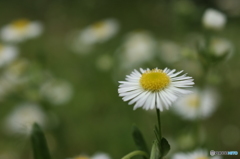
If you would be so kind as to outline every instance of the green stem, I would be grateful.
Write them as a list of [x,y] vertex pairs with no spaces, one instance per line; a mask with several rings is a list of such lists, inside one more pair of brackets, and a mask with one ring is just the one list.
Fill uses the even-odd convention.
[[160,142],[162,138],[161,127],[160,113],[160,112],[158,108],[156,108],[157,115],[158,123],[159,132],[159,136]]
[[149,157],[147,153],[143,151],[135,150],[137,151],[134,151],[128,154],[121,159],[129,159],[135,156],[140,155],[144,156],[148,158]]

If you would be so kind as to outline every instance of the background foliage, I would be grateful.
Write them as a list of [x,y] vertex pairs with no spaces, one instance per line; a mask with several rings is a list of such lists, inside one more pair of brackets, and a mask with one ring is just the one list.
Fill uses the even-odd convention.
[[[14,107],[20,103],[28,101],[39,103],[48,114],[54,114],[57,124],[50,122],[45,131],[48,142],[53,158],[68,158],[82,153],[91,154],[100,151],[109,153],[112,158],[120,158],[135,148],[131,133],[133,122],[140,128],[145,136],[149,148],[154,140],[153,130],[156,119],[155,113],[139,109],[135,111],[118,97],[118,81],[124,79],[125,74],[130,73],[131,69],[120,72],[118,66],[117,54],[116,50],[121,44],[126,34],[135,30],[147,30],[157,39],[170,40],[184,46],[189,40],[189,36],[194,33],[205,34],[206,32],[202,26],[201,19],[204,12],[209,7],[221,10],[227,14],[229,20],[224,30],[215,34],[230,40],[236,49],[232,58],[214,67],[213,73],[217,75],[217,82],[210,83],[218,88],[221,98],[221,102],[218,108],[212,116],[201,123],[205,128],[207,137],[204,147],[210,150],[239,150],[240,140],[239,129],[240,125],[239,116],[240,73],[239,54],[239,28],[240,22],[239,15],[232,16],[220,8],[218,1],[208,0],[203,1],[183,0],[165,1],[161,0],[139,1],[104,0],[100,1],[94,0],[49,1],[45,0],[38,1],[22,0],[24,1],[10,0],[0,2],[0,26],[4,26],[15,19],[24,18],[41,21],[44,26],[44,32],[40,37],[27,41],[18,45],[20,49],[20,55],[33,63],[32,73],[42,70],[51,71],[54,76],[68,81],[73,85],[74,93],[70,101],[62,106],[52,106],[48,103],[32,96],[36,86],[30,84],[27,88],[20,91],[16,90],[1,101],[0,112],[0,118],[2,126],[0,133],[0,154],[7,151],[16,152],[19,159],[32,158],[29,139],[16,135],[9,135],[4,132],[4,119]],[[94,22],[108,18],[116,18],[120,24],[120,32],[110,40],[102,44],[98,44],[94,50],[86,56],[74,53],[69,47],[69,37],[74,30],[82,29]],[[171,151],[185,151],[194,149],[198,146],[184,147],[185,143],[180,137],[195,128],[196,123],[182,119],[170,111],[164,111],[162,115],[162,126],[163,133],[173,147]],[[103,54],[109,54],[114,60],[112,68],[108,71],[99,70],[95,62]],[[183,67],[178,63],[170,65],[154,58],[152,61],[142,64],[141,67],[175,68],[179,70]],[[233,126],[238,128],[237,133],[230,131],[224,137],[227,126]],[[194,76],[197,86],[202,81],[201,77]],[[224,140],[237,141],[232,144],[226,144]],[[174,150],[175,144],[183,145]]]

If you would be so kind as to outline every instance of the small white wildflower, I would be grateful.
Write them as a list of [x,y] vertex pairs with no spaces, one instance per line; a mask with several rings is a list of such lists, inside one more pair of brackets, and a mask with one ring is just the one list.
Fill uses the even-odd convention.
[[31,132],[33,123],[37,123],[43,127],[45,127],[46,121],[46,117],[44,113],[40,107],[38,105],[29,103],[24,103],[26,104],[22,104],[16,107],[6,119],[5,122],[6,127],[8,132],[13,133],[28,134]]
[[3,73],[3,76],[11,82],[16,84],[23,83],[27,81],[28,81],[28,76],[24,76],[24,74],[26,71],[29,65],[29,61],[25,59],[18,59],[16,60],[9,65],[8,66]]
[[204,26],[207,28],[216,30],[220,30],[225,26],[226,22],[226,15],[217,10],[213,9],[209,8],[211,9],[207,9],[204,14],[203,17],[202,21]]
[[117,21],[118,20],[112,19],[105,19],[107,20],[100,21],[96,23],[89,26],[81,32],[80,37],[81,41],[84,41],[85,44],[94,44],[100,42],[98,43],[104,42],[108,40],[114,36],[118,31],[119,29],[119,25]]
[[61,80],[57,80],[53,79],[43,83],[43,84],[40,89],[40,94],[45,98],[51,103],[55,105],[59,105],[67,103],[71,98],[73,94],[73,90],[72,86],[69,82]]
[[10,45],[6,45],[0,44],[0,67],[1,67],[10,63],[16,59],[18,55],[19,51],[18,50],[15,46]]
[[107,19],[95,23],[87,27],[74,35],[72,45],[71,43],[73,51],[77,52],[78,53],[85,54],[91,50],[95,44],[102,43],[107,41],[117,34],[117,33],[119,30],[119,24],[117,20],[115,19]]
[[42,33],[43,27],[41,23],[37,21],[34,21],[32,22],[26,19],[20,19],[15,21],[5,26],[1,29],[0,34],[2,41],[7,42],[21,42],[28,39],[37,37],[38,36]]
[[127,67],[128,68],[137,66],[152,59],[154,55],[154,52],[156,48],[156,43],[154,39],[151,34],[145,31],[136,31],[127,35],[123,45],[119,51],[118,53],[121,59],[121,63],[123,67]]
[[92,159],[111,159],[109,155],[105,153],[97,153],[90,158]]
[[214,89],[210,88],[206,88],[202,91],[201,91],[198,89],[192,89],[193,93],[192,93],[181,98],[174,104],[173,111],[181,116],[186,119],[193,120],[199,118],[204,119],[208,117],[213,113],[216,108],[218,101],[218,95],[216,91]]
[[225,55],[223,54],[227,54],[227,58],[228,58],[232,55],[233,51],[234,50],[232,45],[231,42],[226,39],[222,38],[213,38],[211,41],[210,45],[210,49],[211,53],[212,53],[216,56],[219,57]]

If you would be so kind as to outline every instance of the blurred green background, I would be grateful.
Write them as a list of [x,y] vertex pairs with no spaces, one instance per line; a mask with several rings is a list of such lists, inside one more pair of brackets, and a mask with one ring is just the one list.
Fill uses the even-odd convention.
[[[68,158],[84,153],[91,155],[99,151],[108,153],[113,158],[120,158],[127,153],[136,149],[131,134],[132,126],[134,122],[142,131],[150,148],[154,138],[153,128],[156,122],[156,116],[154,111],[145,111],[141,109],[133,110],[133,106],[129,106],[118,95],[118,80],[124,80],[125,76],[131,72],[133,68],[162,68],[166,67],[179,70],[184,69],[188,72],[188,62],[199,63],[198,59],[182,57],[180,61],[169,64],[158,58],[153,59],[130,68],[124,69],[120,67],[119,56],[123,56],[119,50],[127,34],[137,30],[145,30],[151,33],[156,41],[163,40],[173,41],[181,47],[190,46],[192,41],[191,36],[197,34],[203,36],[209,34],[202,24],[202,18],[204,11],[208,8],[214,8],[226,14],[227,18],[227,24],[223,30],[210,32],[214,35],[228,39],[234,47],[234,53],[231,58],[220,63],[212,68],[210,74],[206,75],[203,69],[201,74],[195,74],[189,71],[189,76],[193,76],[197,86],[201,87],[203,78],[207,78],[205,84],[216,87],[221,97],[221,102],[216,110],[208,119],[201,121],[205,134],[203,147],[209,150],[240,150],[240,133],[239,110],[240,81],[239,46],[240,40],[239,36],[240,14],[232,14],[232,9],[224,9],[218,0],[164,0],[137,1],[105,0],[100,1],[94,0],[49,1],[45,0],[34,1],[26,0],[0,1],[0,28],[15,20],[24,18],[40,21],[43,25],[43,34],[36,38],[17,44],[20,52],[18,58],[23,58],[29,61],[29,66],[24,75],[34,75],[33,80],[16,88],[1,99],[0,114],[1,125],[0,138],[0,156],[7,152],[16,153],[16,159],[32,158],[31,146],[28,137],[5,132],[4,122],[9,113],[20,103],[31,102],[39,104],[47,115],[49,121],[44,129],[53,158]],[[96,44],[89,54],[78,54],[70,49],[71,35],[77,30],[81,30],[94,23],[109,18],[113,18],[117,20],[120,26],[118,33],[113,37],[105,42]],[[169,110],[162,113],[162,126],[163,134],[169,141],[173,148],[170,153],[193,150],[200,146],[196,143],[186,143],[185,135],[194,131],[197,121],[188,121],[173,113]],[[62,105],[56,106],[39,97],[38,91],[40,84],[47,77],[46,72],[50,72],[56,78],[65,80],[71,83],[73,90],[73,94],[70,100]],[[98,68],[97,62],[101,55],[106,55],[112,59],[112,66],[105,71]],[[240,6],[235,4],[234,9],[239,10]],[[234,131],[227,131],[228,127],[233,127]],[[234,156],[226,156],[226,158],[234,158]],[[1,68],[2,73],[5,68]]]

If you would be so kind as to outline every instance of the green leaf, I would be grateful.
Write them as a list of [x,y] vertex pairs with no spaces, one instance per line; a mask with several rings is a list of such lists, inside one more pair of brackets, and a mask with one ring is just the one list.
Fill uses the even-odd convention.
[[167,155],[170,149],[170,146],[168,142],[165,138],[162,138],[161,141],[161,157],[163,157]]
[[51,159],[50,154],[48,149],[46,140],[44,134],[41,129],[39,125],[36,123],[34,123],[32,129],[31,136],[31,140],[33,149],[34,159]]
[[[133,125],[133,129],[132,134],[134,141],[139,150],[146,152],[148,155],[149,153],[149,151],[143,136],[141,132],[136,126],[137,125]],[[146,159],[146,157],[143,158]]]
[[150,159],[160,159],[160,155],[161,155],[159,151],[158,145],[158,141],[156,140],[155,140],[152,147]]

